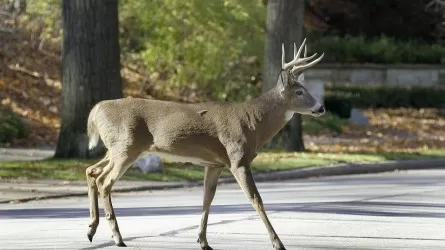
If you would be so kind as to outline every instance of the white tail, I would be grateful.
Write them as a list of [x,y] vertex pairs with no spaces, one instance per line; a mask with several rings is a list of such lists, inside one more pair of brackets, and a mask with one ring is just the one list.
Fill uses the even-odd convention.
[[93,108],[90,113],[89,118],[88,116],[87,130],[87,134],[89,138],[89,141],[88,148],[91,150],[96,147],[99,141],[100,137],[96,128],[95,125],[92,120],[94,116],[94,112],[97,110]]
[[110,222],[114,240],[117,246],[124,246],[111,202],[110,193],[113,185],[138,158],[148,152],[177,161],[190,162],[205,167],[204,201],[202,218],[198,236],[198,241],[203,249],[210,249],[206,236],[208,214],[215,192],[219,176],[223,168],[229,168],[249,200],[260,215],[268,231],[275,249],[284,249],[283,245],[268,219],[250,169],[250,164],[256,156],[259,149],[281,129],[294,113],[307,114],[317,116],[324,114],[324,108],[306,89],[298,79],[302,80],[302,72],[320,61],[323,55],[310,62],[317,54],[306,57],[306,48],[303,59],[300,55],[306,41],[305,39],[299,49],[294,44],[294,59],[287,64],[284,60],[284,46],[283,51],[282,71],[278,74],[276,87],[255,99],[242,103],[225,103],[215,102],[192,104],[134,98],[126,98],[100,102],[91,111],[88,120],[89,147],[93,148],[99,142],[99,134],[108,151],[105,157],[86,171],[89,192],[91,221],[87,237],[92,240],[99,222],[97,192],[103,198],[106,217]]

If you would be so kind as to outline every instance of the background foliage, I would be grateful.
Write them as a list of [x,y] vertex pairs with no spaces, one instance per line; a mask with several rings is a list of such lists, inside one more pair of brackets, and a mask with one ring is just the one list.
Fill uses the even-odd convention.
[[325,104],[328,110],[343,118],[348,118],[352,107],[363,108],[413,108],[417,109],[426,108],[445,108],[445,89],[438,87],[426,87],[414,86],[409,88],[392,86],[362,86],[357,85],[353,86],[327,86],[326,89]]
[[170,91],[178,87],[182,91],[201,89],[205,90],[205,95],[211,98],[224,99],[230,96],[234,99],[240,99],[249,98],[256,94],[256,87],[257,79],[261,66],[264,36],[265,9],[260,0],[252,1],[247,0],[237,1],[233,0],[215,1],[193,0],[187,1],[165,0],[133,1],[128,0],[121,2],[121,41],[126,61],[139,60],[149,72],[152,80],[156,80],[157,84]]
[[428,3],[432,0],[375,0],[371,1],[367,0],[309,0],[307,2],[313,11],[315,11],[329,26],[327,33],[341,35],[364,36],[367,38],[377,38],[383,35],[394,37],[404,40],[415,40],[427,42],[435,42],[443,33],[441,22],[443,22],[445,17],[440,9],[434,8],[427,8]]
[[[188,1],[168,0],[122,0],[120,4],[120,35],[123,64],[143,74],[145,84],[143,88],[148,96],[165,99],[175,99],[192,102],[213,99],[242,101],[258,95],[260,89],[264,44],[266,9],[265,0],[219,0],[215,1],[193,0]],[[435,14],[419,8],[426,4],[421,1],[357,1],[341,0],[335,1],[313,0],[308,2],[308,15],[315,13],[317,18],[329,28],[305,27],[311,51],[324,51],[326,56],[323,62],[348,63],[412,63],[439,64],[445,62],[445,46],[439,44],[435,36],[439,17]],[[21,16],[22,25],[33,31],[36,45],[44,48],[59,49],[61,29],[59,0],[35,0],[28,2],[26,14]]]
[[397,39],[383,35],[378,37],[371,38],[367,38],[363,35],[357,36],[346,35],[342,37],[333,35],[327,36],[314,31],[309,38],[312,42],[311,47],[311,51],[323,51],[326,55],[322,62],[329,63],[378,63],[395,64],[399,63],[412,64],[438,64],[445,63],[445,46],[437,43],[430,44],[414,40],[403,40]]
[[[212,1],[196,0],[185,1],[173,0],[120,0],[120,32],[123,75],[126,95],[139,96],[142,89],[148,98],[169,99],[192,102],[213,99],[220,99],[240,101],[256,96],[261,88],[261,81],[266,11],[265,0],[216,0]],[[333,151],[419,150],[425,147],[442,148],[445,138],[438,136],[445,126],[443,112],[435,109],[445,106],[444,92],[440,89],[365,87],[350,86],[340,87],[326,86],[326,103],[330,110],[328,114],[317,119],[305,118],[303,122],[305,138],[317,135],[315,142],[308,139],[307,147],[311,150]],[[306,31],[311,52],[325,52],[324,62],[346,63],[443,63],[444,45],[435,21],[436,16],[429,12],[431,26],[425,26],[425,22],[379,22],[374,22],[377,16],[383,20],[398,18],[417,20],[416,15],[425,17],[423,9],[414,9],[413,0],[399,1],[308,0],[306,6]],[[15,113],[25,118],[28,126],[26,138],[17,140],[11,145],[35,147],[56,141],[59,127],[60,99],[60,49],[61,39],[60,0],[28,0],[26,10],[14,21],[0,13],[0,28],[7,31],[0,34],[0,95],[1,105],[10,108]],[[357,128],[345,122],[352,106],[372,109],[364,110],[370,119],[370,126]],[[336,137],[360,139],[360,145],[354,145],[337,143]],[[374,13],[370,19],[356,20],[363,11]],[[406,8],[399,14],[387,8]],[[12,0],[0,0],[0,11],[4,3]],[[14,130],[8,129],[10,135],[18,135]],[[403,6],[393,6],[397,3],[408,3]],[[435,107],[429,111],[420,107]],[[330,12],[322,11],[327,5]],[[409,134],[408,139],[400,135]],[[406,35],[412,30],[414,35]]]
[[24,121],[15,114],[9,109],[3,108],[0,107],[0,143],[6,143],[18,138],[22,138],[26,136],[27,132],[26,123],[25,125]]

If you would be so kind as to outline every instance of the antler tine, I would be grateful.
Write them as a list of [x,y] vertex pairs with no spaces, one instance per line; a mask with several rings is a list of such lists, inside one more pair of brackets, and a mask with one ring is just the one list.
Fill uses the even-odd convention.
[[[301,48],[304,44],[304,57],[306,57],[307,53],[307,46],[305,45],[306,39],[307,38],[305,38],[302,43],[302,44],[299,49],[300,52],[301,50]],[[294,43],[294,58],[300,57],[299,56],[299,52],[297,55],[297,49],[295,41]]]
[[285,69],[285,64],[286,66],[285,61],[285,52],[284,43],[282,43],[282,69]]
[[285,63],[284,56],[284,44],[282,44],[282,69],[288,69],[288,68],[298,64],[301,63],[302,63],[299,58],[304,46],[305,46],[306,40],[306,38],[305,37],[301,45],[298,50],[297,52],[296,48],[296,44],[294,42],[294,56],[293,60],[288,63]]
[[[313,61],[309,63],[306,63],[309,61],[313,59],[317,56],[317,53],[314,54],[308,57],[307,56],[307,51],[306,38],[304,38],[298,50],[296,49],[296,45],[294,42],[294,56],[293,60],[288,63],[285,63],[285,55],[284,44],[282,44],[282,69],[287,69],[291,67],[292,67],[291,72],[294,73],[301,71],[307,68],[311,67],[317,63],[324,57],[324,53],[319,57]],[[303,51],[304,56],[303,58],[299,58],[303,49],[304,47],[304,53]]]
[[301,64],[311,60],[316,56],[319,54],[315,53],[314,54],[308,57],[305,57],[298,60],[298,64]]
[[[319,62],[321,61],[324,56],[324,53],[322,53],[318,58],[311,62],[300,66],[294,66],[291,71],[294,75],[297,72],[304,70],[313,66]],[[312,58],[317,54],[315,54],[311,56],[303,59],[301,60]]]
[[304,46],[305,48],[306,38],[304,38],[301,45],[300,46],[297,53],[295,55],[295,48],[297,47],[294,47],[294,60],[298,59],[299,58],[301,53],[303,49]]

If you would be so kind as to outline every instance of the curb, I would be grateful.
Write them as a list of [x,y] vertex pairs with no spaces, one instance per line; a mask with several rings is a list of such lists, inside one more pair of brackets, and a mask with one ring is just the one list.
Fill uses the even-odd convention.
[[[375,163],[366,163],[354,164],[356,163],[330,165],[321,167],[313,167],[302,169],[274,172],[254,174],[255,181],[259,182],[296,179],[313,178],[327,176],[350,175],[386,172],[400,170],[404,170],[444,168],[445,166],[445,159],[435,159],[433,160],[413,160],[387,161]],[[123,193],[143,191],[162,190],[196,187],[203,185],[203,181],[194,181],[190,182],[186,182],[157,185],[150,185],[126,188],[117,188],[112,190],[113,193]],[[0,204],[9,203],[21,203],[36,200],[40,200],[87,196],[88,192],[78,192],[74,193],[42,196],[0,201]],[[227,184],[236,182],[235,178],[231,177],[227,177],[218,179],[218,184]]]

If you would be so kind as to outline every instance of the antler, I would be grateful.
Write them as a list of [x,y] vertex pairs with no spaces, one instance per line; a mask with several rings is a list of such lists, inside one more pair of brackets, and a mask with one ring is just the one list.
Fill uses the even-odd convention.
[[[306,63],[311,60],[317,56],[317,53],[313,54],[312,56],[306,57],[307,53],[306,38],[305,38],[302,43],[297,52],[297,48],[295,42],[294,45],[294,56],[293,60],[287,63],[285,63],[285,55],[284,44],[282,44],[282,70],[286,70],[292,67],[291,72],[292,73],[294,74],[310,67],[311,67],[320,61],[324,56],[324,52],[321,56],[309,63]],[[304,46],[304,57],[300,59],[300,55],[303,49]]]

